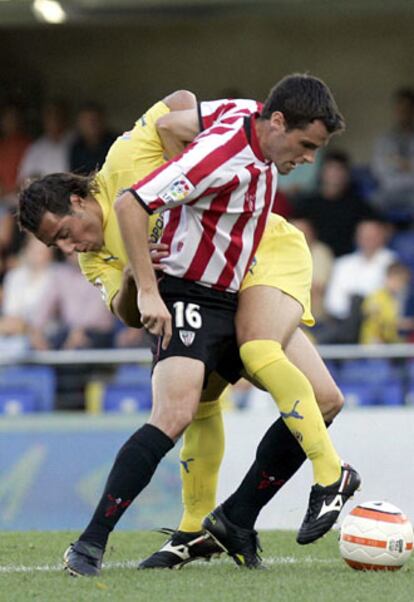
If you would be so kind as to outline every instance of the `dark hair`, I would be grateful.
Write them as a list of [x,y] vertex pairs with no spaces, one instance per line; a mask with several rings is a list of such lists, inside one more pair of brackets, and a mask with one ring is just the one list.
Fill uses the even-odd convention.
[[87,176],[83,176],[70,173],[55,173],[32,181],[22,190],[19,196],[17,216],[18,222],[21,229],[30,231],[36,234],[40,225],[41,220],[46,212],[50,212],[59,215],[66,215],[71,213],[71,208],[70,195],[75,194],[85,199],[89,194],[97,193],[98,189],[94,174]]
[[409,87],[401,87],[396,90],[393,94],[393,100],[397,102],[404,100],[406,100],[414,104],[414,89]]
[[400,273],[404,273],[405,275],[410,276],[411,275],[410,268],[404,263],[399,261],[395,261],[388,265],[388,266],[386,270],[386,274],[388,275],[392,275]]
[[102,115],[106,112],[103,105],[96,101],[90,100],[91,101],[87,101],[80,105],[78,110],[78,114],[82,112],[92,112],[97,113]]
[[46,112],[53,111],[61,115],[64,119],[68,118],[70,112],[68,103],[66,99],[57,97],[55,98],[51,98],[46,101],[42,106],[42,110],[43,114]]
[[308,125],[316,120],[321,120],[330,134],[344,129],[345,122],[328,87],[322,80],[307,74],[293,74],[285,77],[272,88],[265,102],[261,115],[261,119],[269,119],[274,111],[280,111],[284,116],[288,130],[295,129],[303,129]]
[[333,161],[340,164],[345,168],[349,170],[351,169],[351,161],[350,157],[348,153],[342,150],[338,149],[333,149],[326,152],[323,156],[323,164],[325,165],[328,161]]

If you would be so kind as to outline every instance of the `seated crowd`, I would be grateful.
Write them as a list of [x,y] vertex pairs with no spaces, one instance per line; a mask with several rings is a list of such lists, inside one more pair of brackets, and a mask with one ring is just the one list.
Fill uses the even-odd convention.
[[[414,90],[400,88],[393,97],[394,117],[390,129],[372,142],[372,164],[367,168],[353,165],[349,156],[338,148],[324,153],[314,165],[299,166],[290,176],[281,177],[275,210],[297,226],[306,236],[313,258],[312,309],[318,324],[308,334],[319,343],[394,343],[414,340]],[[28,178],[64,171],[88,174],[103,164],[107,152],[116,136],[107,125],[103,108],[95,102],[89,102],[80,107],[72,127],[66,103],[55,101],[46,104],[41,113],[42,132],[32,140],[25,129],[23,109],[16,103],[5,104],[0,111],[0,343],[4,349],[69,349],[146,346],[147,340],[143,332],[122,326],[107,312],[97,289],[88,284],[81,274],[75,257],[65,260],[34,239],[18,232],[14,214],[18,191]]]

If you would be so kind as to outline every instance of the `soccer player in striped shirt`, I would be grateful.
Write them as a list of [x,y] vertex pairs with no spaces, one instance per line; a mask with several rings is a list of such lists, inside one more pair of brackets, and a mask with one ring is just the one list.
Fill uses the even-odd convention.
[[[222,259],[219,253],[218,262],[211,264],[210,277],[214,282],[199,280],[204,283],[202,292],[195,286],[191,291],[191,303],[184,302],[186,291],[179,290],[179,297],[177,301],[177,291],[176,282],[169,288],[172,276],[167,277],[167,285],[164,289],[165,297],[169,297],[170,305],[175,313],[177,327],[181,332],[174,343],[190,347],[195,353],[195,357],[190,355],[186,357],[191,360],[191,364],[183,363],[196,369],[191,375],[198,377],[198,384],[190,393],[190,398],[195,389],[199,393],[204,374],[204,364],[209,370],[215,361],[208,352],[210,347],[219,342],[217,348],[221,351],[226,343],[230,340],[228,327],[229,317],[234,311],[233,298],[234,293],[232,287],[237,288],[240,277],[236,262],[228,268],[229,259],[235,256],[243,256],[242,235],[238,236],[238,231],[242,234],[249,221],[243,222],[245,212],[250,212],[249,219],[257,219],[256,228],[260,227],[260,206],[255,208],[255,193],[261,185],[260,178],[265,173],[269,181],[265,183],[271,186],[273,176],[271,163],[265,161],[263,155],[259,155],[261,149],[254,137],[245,146],[254,156],[253,164],[258,162],[260,168],[256,170],[247,170],[243,172],[245,190],[241,207],[237,205],[237,195],[233,196],[231,187],[235,182],[234,178],[230,179],[231,186],[227,188],[224,195],[227,199],[221,198],[219,202],[229,204],[234,214],[234,209],[239,209],[238,217],[230,221],[230,227],[223,228],[219,236],[229,238],[232,242],[224,254],[226,260],[221,271],[217,269]],[[177,412],[175,407],[171,412],[171,403],[160,412],[160,407],[166,399],[160,401],[156,399],[155,410],[151,420],[152,424],[147,425],[141,429],[131,438],[120,452],[109,478],[104,496],[88,529],[91,543],[102,539],[105,546],[107,537],[124,510],[129,504],[131,499],[125,496],[135,497],[147,482],[160,458],[169,448],[172,444],[172,439],[179,434],[192,413],[192,401],[185,400],[187,407],[183,407],[184,411]],[[312,156],[317,148],[329,137],[324,125],[321,133],[319,113],[315,132],[310,119],[307,126],[302,124],[303,130],[296,128],[287,136],[286,126],[276,120],[268,132],[271,137],[266,140],[269,144],[267,152],[274,154],[280,170],[289,170],[293,165],[295,161],[302,161],[308,152]],[[191,188],[194,184],[188,178],[179,176],[178,181],[174,174],[174,180],[168,190],[162,191],[162,202],[174,204],[184,200],[193,192]],[[179,240],[177,247],[177,252],[172,263],[172,269],[190,269],[197,273],[197,263],[193,264],[191,257],[184,257],[184,261],[180,262],[180,243],[184,244],[184,240]],[[199,337],[200,332],[193,333],[204,324],[210,322],[211,326],[205,334],[213,334],[213,343],[210,338],[204,345],[193,346],[191,339],[195,336]],[[215,226],[220,221],[220,217],[223,213],[223,207],[217,203],[214,207],[216,214],[212,216],[217,219]],[[251,250],[249,256],[249,243],[244,257],[247,265],[256,245],[253,234],[254,244],[250,246]],[[265,193],[263,210],[268,210],[268,206],[273,195],[273,189],[271,195]],[[143,459],[139,466],[132,467],[132,459],[140,455]],[[209,311],[212,307],[216,308],[218,303],[221,309],[220,316],[213,316],[214,312]],[[193,329],[192,334],[190,329],[183,332],[182,325],[186,320]],[[217,193],[220,187],[208,187],[208,192]],[[170,235],[174,228],[174,219],[170,219]],[[158,363],[156,370],[161,366],[172,363],[165,361]],[[243,131],[248,140],[249,132],[244,129],[247,124],[243,123]],[[205,226],[211,229],[212,222],[207,219]],[[201,306],[205,305],[206,300],[207,304],[202,316],[200,310]],[[212,290],[210,296],[206,285],[212,285]],[[144,188],[151,182],[151,178],[143,183]],[[168,398],[167,391],[163,391],[161,386],[163,397]],[[211,217],[211,209],[207,209],[206,216]],[[223,312],[228,316],[225,320],[221,320]],[[242,138],[239,134],[236,146],[240,143]],[[186,396],[186,392],[180,391],[179,396]],[[141,289],[145,291],[145,279],[143,287],[141,278]],[[154,177],[159,178],[161,172],[159,170]],[[184,214],[184,219],[195,218]],[[230,289],[227,291],[220,291],[220,287]],[[148,328],[153,330],[151,323],[147,323]],[[203,365],[201,372],[197,361]],[[200,301],[200,308],[194,301]],[[179,387],[183,388],[183,383],[178,383]],[[225,133],[215,131],[216,135]],[[148,319],[144,311],[144,320]],[[254,209],[259,209],[255,216]],[[265,190],[269,190],[269,186],[265,186]],[[155,202],[159,202],[158,194]],[[57,232],[57,240],[61,232]],[[178,352],[173,350],[172,356]],[[128,486],[127,474],[130,478]],[[304,140],[308,146],[303,146]],[[229,225],[229,219],[224,223]],[[232,252],[226,255],[228,249]],[[221,195],[215,194],[216,199]],[[266,125],[267,117],[263,121]],[[252,162],[250,154],[250,168]],[[183,355],[182,348],[179,353]],[[170,356],[169,360],[176,358]]]
[[[242,326],[239,330],[239,339],[242,343],[241,352],[244,364],[252,377],[270,391],[278,403],[284,420],[313,460],[315,486],[312,490],[310,506],[314,510],[314,498],[322,499],[324,489],[328,492],[330,503],[323,506],[324,513],[319,514],[321,500],[315,517],[308,513],[298,535],[298,543],[308,543],[318,537],[331,526],[349,492],[357,487],[360,479],[353,470],[347,467],[341,467],[328,438],[322,446],[326,445],[323,451],[317,434],[321,425],[320,415],[316,412],[310,421],[308,405],[306,411],[309,430],[302,427],[300,422],[305,416],[296,409],[303,400],[310,401],[314,396],[310,382],[287,359],[282,349],[282,343],[289,341],[304,309],[286,294],[273,288],[258,291],[256,278],[254,288],[249,291],[246,282],[238,315]],[[230,521],[226,523],[225,509],[242,524],[249,513],[249,522],[255,519],[263,501],[256,502],[254,510],[243,513],[239,509],[241,501],[246,491],[253,492],[252,485],[257,484],[257,471],[261,465],[255,465],[251,470],[239,492],[226,501],[224,508],[213,513],[213,522],[208,518],[204,525],[215,535],[224,535],[223,547],[233,554],[236,560],[240,560],[240,551],[233,548],[233,542],[229,536],[233,528]],[[269,448],[269,441],[275,441],[276,432],[280,438],[283,422],[281,421],[268,433],[265,443],[258,448],[268,463],[271,454],[275,452],[275,447]],[[229,131],[225,126],[234,124],[240,117],[229,112],[213,125],[212,130],[224,136]],[[168,170],[162,169],[139,185],[139,202],[145,200],[146,188],[165,175]],[[196,262],[200,274],[208,272],[208,256],[201,254],[204,263]],[[307,160],[312,160],[317,147],[312,145],[312,141],[303,140],[308,151]],[[243,562],[256,564],[254,549],[243,558]],[[170,202],[165,180],[156,184]],[[282,173],[291,170],[291,165],[282,163],[277,166]],[[270,329],[268,319],[273,313],[279,316],[279,320],[274,320]],[[193,267],[200,248],[189,258]],[[252,530],[244,531],[247,541],[252,541]],[[180,224],[181,217],[176,214],[173,228]],[[268,274],[262,273],[264,286],[268,284]],[[221,146],[217,158],[221,160],[225,152]],[[207,161],[214,164],[215,156],[210,154]],[[220,179],[219,167],[215,165],[216,177]],[[240,538],[240,529],[236,530],[236,540]],[[220,530],[213,528],[221,520]],[[289,399],[290,407],[282,407]],[[193,182],[196,176],[191,165]],[[156,200],[157,204],[161,202],[161,195]],[[330,455],[331,464],[325,460]],[[310,437],[305,445],[304,437]],[[212,236],[217,236],[214,230]],[[170,241],[167,236],[164,240]]]

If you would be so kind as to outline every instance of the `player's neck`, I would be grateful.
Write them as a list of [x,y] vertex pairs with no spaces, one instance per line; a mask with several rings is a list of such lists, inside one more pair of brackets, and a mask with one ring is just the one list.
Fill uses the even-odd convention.
[[269,122],[270,121],[258,118],[251,121],[251,126],[255,131],[254,135],[261,154],[262,154],[264,159],[268,161],[269,159],[266,152],[266,146],[267,148],[266,142],[268,134],[269,128]]
[[96,198],[92,195],[88,195],[85,199],[85,202],[88,208],[88,210],[95,214],[102,224],[103,224],[104,218],[102,209],[100,204]]

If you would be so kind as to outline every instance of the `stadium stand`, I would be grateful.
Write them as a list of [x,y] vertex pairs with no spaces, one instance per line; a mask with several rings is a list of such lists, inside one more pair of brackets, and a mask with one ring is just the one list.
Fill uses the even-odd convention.
[[411,270],[414,276],[414,230],[407,230],[405,231],[397,232],[393,238],[390,244],[391,248],[396,252],[402,262],[406,264]]
[[147,383],[135,384],[122,384],[112,383],[106,386],[103,396],[102,409],[105,412],[118,412],[131,413],[137,411],[148,411],[151,407],[151,388]]
[[7,413],[48,412],[53,411],[56,391],[56,376],[55,371],[52,367],[46,366],[18,366],[9,366],[1,369],[0,374],[0,413]]

